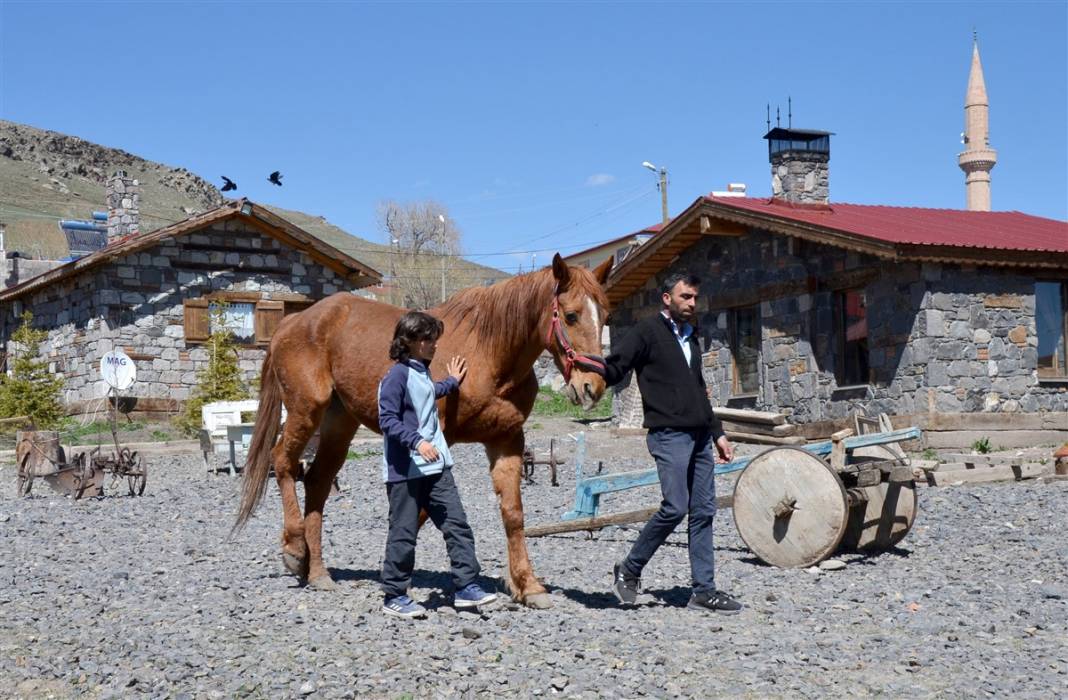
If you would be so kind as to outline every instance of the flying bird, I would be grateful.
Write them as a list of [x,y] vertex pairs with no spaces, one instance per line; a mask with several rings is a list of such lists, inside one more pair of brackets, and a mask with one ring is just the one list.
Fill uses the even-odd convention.
[[282,185],[281,179],[283,177],[279,171],[273,171],[268,178],[271,183],[281,187]]
[[224,185],[221,189],[222,192],[232,191],[237,189],[236,183],[235,183],[226,176],[221,176],[224,181]]

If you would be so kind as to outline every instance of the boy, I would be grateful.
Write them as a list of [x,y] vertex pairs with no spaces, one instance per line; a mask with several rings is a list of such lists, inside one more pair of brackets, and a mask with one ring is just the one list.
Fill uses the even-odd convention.
[[396,362],[378,386],[379,420],[384,439],[383,476],[389,501],[389,530],[381,579],[385,599],[382,611],[387,614],[407,618],[425,617],[426,610],[407,595],[414,567],[420,510],[425,510],[444,537],[451,565],[455,608],[472,608],[495,601],[496,595],[483,590],[474,580],[481,570],[475,555],[473,534],[468,524],[451,471],[453,460],[439,422],[436,400],[459,388],[468,371],[463,357],[453,357],[447,365],[448,378],[440,382],[432,382],[428,369],[444,326],[441,321],[423,312],[408,312],[396,324],[389,355]]

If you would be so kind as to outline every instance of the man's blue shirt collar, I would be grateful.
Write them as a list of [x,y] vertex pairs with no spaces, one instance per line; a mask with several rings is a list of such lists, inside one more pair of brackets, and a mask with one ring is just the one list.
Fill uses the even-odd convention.
[[683,323],[681,329],[675,320],[670,316],[669,312],[662,310],[661,314],[668,322],[673,332],[680,341],[685,341],[693,334],[693,327],[688,323]]

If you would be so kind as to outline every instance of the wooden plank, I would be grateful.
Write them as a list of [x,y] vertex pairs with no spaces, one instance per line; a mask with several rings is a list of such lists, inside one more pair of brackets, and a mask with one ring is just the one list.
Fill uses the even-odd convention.
[[1049,475],[1053,472],[1051,464],[1026,463],[1021,465],[1007,466],[997,466],[959,470],[947,470],[945,464],[940,470],[927,472],[928,484],[934,486],[942,486],[960,483],[979,483],[1007,481],[1035,478]]
[[[797,425],[788,423],[780,425],[770,425],[757,423],[728,420],[722,420],[722,425],[725,431],[730,431],[760,435],[765,435],[777,437],[787,437],[795,435],[797,431]],[[717,409],[716,414],[720,413]]]
[[725,433],[729,440],[742,443],[772,445],[804,445],[806,442],[805,438],[798,436],[777,437],[759,434],[739,432],[726,430]]
[[209,304],[207,299],[200,298],[184,300],[184,340],[189,341],[202,341],[210,337]]
[[1000,466],[1012,466],[1021,464],[1025,459],[1021,456],[1014,455],[980,454],[975,455],[969,454],[952,453],[941,455],[941,460],[945,465],[944,469],[955,469]]
[[[608,526],[646,522],[656,513],[659,508],[655,507],[615,514],[570,520],[527,528],[524,532],[526,537],[536,537],[573,532],[588,531],[592,532]],[[733,494],[716,497],[716,509],[728,509],[732,507],[733,501]]]
[[754,411],[724,407],[717,407],[713,409],[715,413],[721,420],[732,420],[738,422],[747,422],[764,424],[769,425],[781,425],[786,422],[786,418],[784,414],[770,412]]

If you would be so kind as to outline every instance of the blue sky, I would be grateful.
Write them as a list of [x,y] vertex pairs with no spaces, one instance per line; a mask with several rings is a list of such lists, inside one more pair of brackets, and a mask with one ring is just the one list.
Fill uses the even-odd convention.
[[[831,199],[838,202],[964,208],[963,175],[957,166],[973,26],[978,32],[991,108],[991,143],[1000,156],[992,175],[993,207],[1068,219],[1068,2],[702,3],[227,3],[0,2],[0,8],[0,114],[2,118],[75,135],[195,172],[220,184],[224,173],[239,183],[238,195],[326,217],[354,234],[384,243],[374,218],[377,201],[435,199],[448,207],[461,232],[469,259],[510,271],[546,263],[555,249],[566,254],[660,221],[654,174],[640,167],[643,160],[668,167],[670,212],[675,214],[709,191],[744,181],[753,197],[770,195],[764,108],[793,102],[793,126],[832,131]],[[265,182],[275,168],[285,173],[283,189]]]

